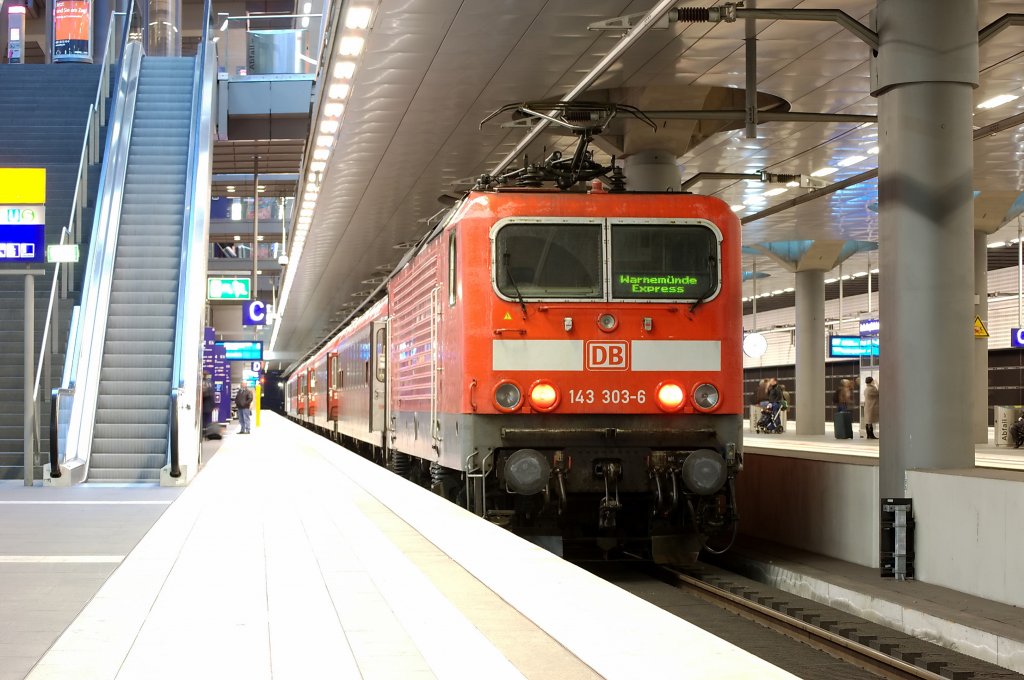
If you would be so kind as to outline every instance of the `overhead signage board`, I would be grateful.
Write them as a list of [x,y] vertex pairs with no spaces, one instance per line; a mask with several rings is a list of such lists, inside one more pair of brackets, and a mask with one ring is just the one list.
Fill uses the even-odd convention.
[[229,361],[262,361],[263,357],[263,343],[260,341],[216,341],[214,345],[223,347],[225,351],[225,358]]
[[875,337],[843,336],[829,336],[829,356],[835,358],[843,358],[869,356],[879,356],[879,339]]
[[46,168],[0,168],[0,204],[18,207],[37,207],[46,202]]
[[871,336],[878,335],[880,331],[880,323],[878,319],[867,319],[859,321],[859,332],[861,336]]
[[0,223],[0,263],[38,263],[45,262],[45,228],[43,224],[6,224]]
[[252,300],[243,304],[242,309],[242,326],[262,326],[266,324],[267,316],[267,312],[266,303],[259,300]]
[[92,2],[88,0],[55,0],[53,7],[53,37],[52,60],[56,62],[77,62],[92,63],[91,50],[92,28]]
[[208,279],[208,300],[248,300],[251,296],[251,283],[249,278],[216,278],[212,277]]

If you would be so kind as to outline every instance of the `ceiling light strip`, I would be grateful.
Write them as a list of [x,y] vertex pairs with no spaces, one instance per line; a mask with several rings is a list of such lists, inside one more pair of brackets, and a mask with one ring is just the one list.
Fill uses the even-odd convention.
[[[311,126],[303,159],[302,175],[307,176],[307,183],[301,196],[301,208],[293,213],[292,238],[277,307],[277,318],[274,325],[268,349],[273,352],[301,259],[320,193],[319,188],[344,122],[345,102],[350,95],[353,81],[378,2],[374,0],[361,0],[355,3],[346,3],[341,12],[341,30],[335,30],[330,46],[320,54],[324,64],[319,70],[318,116]],[[345,57],[339,61],[333,61],[339,57]]]

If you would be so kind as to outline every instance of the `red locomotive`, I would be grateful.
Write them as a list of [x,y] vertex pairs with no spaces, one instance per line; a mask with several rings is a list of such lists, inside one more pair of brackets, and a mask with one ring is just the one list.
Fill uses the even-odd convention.
[[667,562],[690,562],[709,537],[735,531],[734,478],[741,466],[742,397],[740,225],[734,213],[719,199],[680,193],[572,192],[530,188],[469,192],[387,282],[386,295],[292,372],[287,386],[289,415],[481,514],[543,544],[581,555],[571,547],[623,548]]

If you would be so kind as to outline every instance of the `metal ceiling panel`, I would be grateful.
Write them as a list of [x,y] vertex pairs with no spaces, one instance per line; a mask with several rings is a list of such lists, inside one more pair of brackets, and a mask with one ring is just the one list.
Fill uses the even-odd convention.
[[[312,347],[373,284],[364,283],[396,263],[405,252],[394,245],[415,240],[428,230],[427,220],[442,208],[436,198],[447,191],[468,189],[467,180],[493,168],[526,132],[478,122],[506,103],[562,96],[619,40],[615,33],[588,31],[589,22],[648,10],[652,1],[504,0],[382,0],[354,84],[337,146],[321,185],[321,195],[275,349],[300,353]],[[826,22],[758,21],[758,90],[786,99],[794,111],[875,114],[877,106],[869,91],[869,47],[840,27]],[[746,139],[740,130],[717,133],[678,157],[685,178],[702,171],[808,173],[856,154],[866,158],[826,178],[834,183],[876,167],[877,130],[874,125],[773,122],[760,125],[757,139]],[[674,24],[667,29],[648,31],[593,88],[714,86],[745,87],[744,20],[731,24]],[[745,224],[744,239],[751,243],[799,238],[877,239],[876,182],[871,180]],[[977,189],[1024,190],[1024,148],[1020,131],[1012,129],[975,142],[975,184]],[[981,48],[981,82],[975,102],[1010,90],[1024,95],[1024,51],[1020,28],[1008,29]],[[840,8],[866,25],[876,0],[758,0],[758,8]],[[733,206],[754,199],[763,189],[735,181],[704,181],[693,190],[718,195]],[[1019,1],[980,0],[980,25],[1021,9]],[[1024,111],[1024,98],[975,116],[979,127]],[[808,190],[796,188],[738,211],[742,219],[801,195]],[[760,257],[757,269],[771,274],[769,287],[782,290],[793,285],[793,276]],[[570,142],[564,137],[544,135],[527,150],[531,157]],[[852,272],[877,265],[877,254],[858,254],[846,264]],[[709,3],[692,1],[680,5],[705,6]]]

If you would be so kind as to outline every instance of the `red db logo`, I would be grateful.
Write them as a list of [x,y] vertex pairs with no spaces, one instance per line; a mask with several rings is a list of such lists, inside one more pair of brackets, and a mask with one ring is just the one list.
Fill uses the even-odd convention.
[[615,370],[624,371],[629,369],[629,362],[628,343],[619,341],[587,341],[586,346],[586,369],[591,370]]

